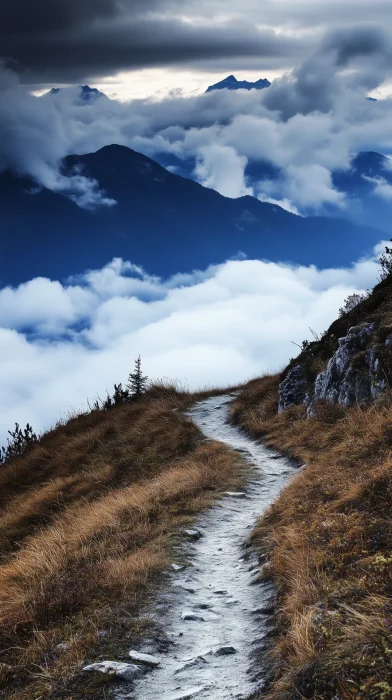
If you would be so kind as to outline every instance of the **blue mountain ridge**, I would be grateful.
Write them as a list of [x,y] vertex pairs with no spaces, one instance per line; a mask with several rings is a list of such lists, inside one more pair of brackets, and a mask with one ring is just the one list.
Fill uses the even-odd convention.
[[240,81],[236,79],[234,75],[230,75],[221,81],[208,87],[206,91],[207,93],[216,90],[226,89],[233,90],[245,89],[248,90],[255,89],[259,90],[267,88],[271,85],[270,81],[267,79],[260,79],[255,82],[249,82],[245,80]]
[[[361,152],[353,156],[349,169],[338,169],[332,172],[332,180],[334,187],[346,195],[347,205],[344,209],[344,217],[355,223],[376,226],[389,234],[392,227],[392,201],[385,200],[374,194],[375,183],[374,178],[383,178],[387,183],[392,185],[392,177],[391,160],[382,154],[375,152]],[[267,161],[260,159],[250,159],[245,168],[245,179],[248,187],[253,187],[257,193],[262,188],[259,184],[266,180],[278,181],[284,177],[284,171]],[[157,161],[166,168],[181,176],[196,179],[195,169],[196,165],[195,158],[189,157],[183,158],[167,152],[160,152],[155,155]],[[341,218],[342,210],[336,206],[331,205],[324,208],[323,215]],[[303,211],[308,215],[312,212]]]
[[104,265],[114,257],[122,257],[144,267],[150,272],[163,276],[200,269],[239,255],[251,258],[293,262],[306,265],[313,264],[323,267],[347,265],[385,236],[375,228],[359,226],[345,220],[320,217],[298,217],[272,204],[262,202],[250,196],[230,199],[189,179],[173,174],[151,159],[126,147],[111,144],[91,154],[68,156],[63,163],[63,173],[71,173],[75,168],[98,181],[102,189],[118,203],[111,208],[101,207],[94,211],[83,210],[67,197],[44,188],[37,188],[29,178],[19,178],[9,172],[0,174],[0,285],[16,284],[37,276],[46,276],[59,279]]
[[[82,102],[87,104],[95,102],[96,99],[101,98],[109,99],[106,94],[98,90],[87,85],[82,85],[78,86],[79,91],[79,98]],[[70,89],[72,90],[75,88],[62,88],[54,87],[43,95],[41,96],[45,98],[50,97],[57,95],[62,92]]]

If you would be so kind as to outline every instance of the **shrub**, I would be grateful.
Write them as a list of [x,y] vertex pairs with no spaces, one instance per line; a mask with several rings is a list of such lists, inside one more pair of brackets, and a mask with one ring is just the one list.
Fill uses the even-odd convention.
[[392,270],[392,248],[386,247],[384,253],[379,260],[381,267],[381,279],[383,280],[387,278],[391,274]]
[[339,316],[340,318],[354,309],[359,304],[367,299],[368,294],[360,294],[354,293],[350,295],[345,299],[344,304],[339,310]]
[[12,437],[7,440],[8,443],[6,447],[2,446],[0,453],[0,463],[4,463],[23,454],[27,447],[34,443],[38,440],[37,436],[28,422],[23,432],[18,423],[15,423],[15,427],[14,431],[8,431],[8,434]]

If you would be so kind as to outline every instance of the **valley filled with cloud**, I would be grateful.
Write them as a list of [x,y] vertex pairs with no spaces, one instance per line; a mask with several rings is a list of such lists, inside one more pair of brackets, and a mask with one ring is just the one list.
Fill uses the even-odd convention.
[[380,273],[378,259],[385,246],[381,242],[371,257],[357,261],[349,268],[319,270],[314,267],[303,267],[258,260],[231,261],[191,274],[179,274],[166,281],[152,276],[131,263],[116,258],[101,270],[90,271],[65,283],[39,277],[15,288],[6,288],[0,291],[0,383],[2,387],[0,410],[0,439],[15,422],[31,422],[36,430],[48,428],[71,412],[87,408],[87,401],[112,391],[113,384],[126,381],[135,359],[140,353],[145,371],[151,379],[167,379],[193,389],[209,386],[233,385],[272,370],[278,370],[297,354],[303,339],[313,339],[311,329],[320,335],[336,317],[345,298],[354,291],[362,292],[374,285]]

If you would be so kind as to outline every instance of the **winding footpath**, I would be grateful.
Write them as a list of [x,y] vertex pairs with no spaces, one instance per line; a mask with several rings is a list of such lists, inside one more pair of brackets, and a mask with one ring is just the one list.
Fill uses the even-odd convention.
[[[203,536],[192,542],[192,533],[187,551],[191,563],[186,569],[173,572],[171,585],[158,601],[155,619],[171,641],[167,654],[159,654],[159,665],[136,682],[132,694],[117,697],[131,697],[137,700],[187,700],[191,698],[210,700],[247,699],[262,686],[263,671],[262,667],[263,639],[268,633],[268,610],[273,592],[269,584],[254,585],[257,577],[257,560],[255,555],[245,556],[244,543],[257,519],[276,498],[279,492],[294,470],[288,460],[252,440],[226,421],[232,396],[220,396],[208,399],[195,405],[189,414],[207,438],[220,441],[237,450],[253,467],[244,493],[228,494],[208,511],[200,516],[194,528]],[[139,651],[154,651],[148,647]]]

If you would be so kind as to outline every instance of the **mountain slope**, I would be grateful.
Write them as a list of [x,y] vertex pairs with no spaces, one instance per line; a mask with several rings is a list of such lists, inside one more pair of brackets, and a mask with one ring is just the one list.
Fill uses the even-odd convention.
[[[332,180],[334,188],[345,194],[346,202],[344,217],[357,224],[377,227],[389,233],[392,223],[392,199],[388,190],[388,185],[392,185],[392,170],[390,166],[390,159],[376,152],[360,152],[352,158],[349,169],[338,169],[332,172]],[[264,160],[250,158],[246,165],[244,174],[247,186],[253,188],[256,194],[263,192],[263,180],[276,182],[275,198],[280,199],[281,182],[285,179],[285,170]],[[196,157],[180,158],[172,153],[162,152],[155,155],[160,164],[178,174],[191,179],[195,179]],[[341,209],[337,206],[329,204],[325,207],[327,215],[340,218],[342,214]],[[307,214],[306,209],[301,206],[301,212]]]
[[[264,580],[272,579],[277,588],[277,609],[275,633],[271,640],[269,700],[294,700],[298,698],[388,700],[392,692],[392,669],[390,659],[392,645],[391,608],[392,574],[392,450],[391,333],[392,274],[388,275],[364,301],[333,323],[319,341],[310,343],[282,374],[253,380],[234,402],[232,419],[254,437],[294,457],[304,466],[261,521],[251,537],[262,553]],[[279,388],[295,365],[302,367],[307,383],[327,367],[337,369],[334,380],[343,390],[349,384],[358,388],[375,380],[366,359],[375,352],[383,380],[377,400],[353,401],[347,406],[332,402],[333,396],[318,402],[310,413],[302,402],[278,413]],[[353,335],[371,331],[371,348],[354,346]],[[344,378],[332,361],[338,354],[341,361],[345,352],[348,361]]]
[[198,396],[177,393],[174,388],[160,386],[151,389],[138,401],[78,415],[43,435],[38,442],[21,456],[2,466],[0,473],[0,528],[2,535],[0,549],[1,638],[0,693],[1,700],[106,700],[115,689],[123,690],[114,677],[85,673],[80,669],[89,662],[113,658],[129,661],[128,651],[146,636],[156,636],[161,643],[165,642],[148,614],[143,614],[157,587],[165,580],[171,561],[184,562],[185,555],[174,546],[183,542],[182,528],[190,527],[195,515],[214,501],[224,489],[237,489],[241,484],[239,465],[225,446],[216,442],[207,444],[202,434],[183,412]]
[[117,202],[116,206],[90,211],[82,210],[66,197],[43,188],[31,194],[32,181],[19,179],[9,173],[0,174],[0,228],[2,235],[0,246],[0,282],[15,284],[38,275],[61,278],[103,265],[117,255],[145,267],[151,273],[165,275],[206,267],[242,253],[250,257],[326,266],[346,265],[384,236],[376,229],[360,227],[346,221],[321,217],[305,218],[297,217],[277,207],[248,196],[237,199],[229,199],[193,181],[170,173],[154,161],[125,147],[112,145],[105,147],[93,154],[67,157],[64,162],[64,170],[70,172],[76,167],[84,173],[96,179],[109,196]]

